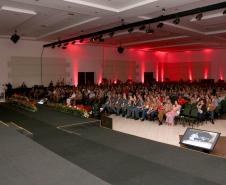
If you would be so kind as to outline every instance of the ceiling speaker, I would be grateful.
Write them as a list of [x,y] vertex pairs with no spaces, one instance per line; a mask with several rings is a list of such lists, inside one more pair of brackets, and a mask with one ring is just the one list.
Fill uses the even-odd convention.
[[15,34],[12,35],[10,39],[11,39],[12,42],[16,44],[19,40],[20,38],[20,36],[15,33]]
[[120,45],[117,49],[118,53],[121,54],[124,52],[124,48],[121,46]]

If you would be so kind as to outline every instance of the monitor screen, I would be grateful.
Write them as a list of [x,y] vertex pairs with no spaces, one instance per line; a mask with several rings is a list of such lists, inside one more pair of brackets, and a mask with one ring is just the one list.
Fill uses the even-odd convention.
[[190,146],[197,148],[203,149],[208,151],[212,151],[214,148],[220,135],[220,133],[208,131],[198,129],[188,128],[187,129],[181,139],[180,142],[182,144]]

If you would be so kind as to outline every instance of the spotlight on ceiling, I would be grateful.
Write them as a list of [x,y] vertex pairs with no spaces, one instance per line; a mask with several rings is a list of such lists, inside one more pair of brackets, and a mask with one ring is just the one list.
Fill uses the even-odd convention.
[[62,49],[67,49],[67,47],[65,46],[63,46]]
[[94,36],[93,38],[92,36],[90,39],[90,42],[94,42],[95,40]]
[[141,25],[139,28],[140,31],[145,30],[146,26],[145,28],[145,25]]
[[63,44],[65,45],[63,46],[66,46],[70,43],[67,42]]
[[80,39],[80,43],[83,43],[84,41],[84,39]]
[[55,47],[55,45],[52,45],[51,48],[54,49]]
[[128,32],[131,33],[134,31],[134,28],[132,27],[128,29]]
[[113,37],[115,33],[114,32],[110,32],[109,35],[111,37]]
[[15,44],[19,41],[20,37],[17,33],[17,31],[15,31],[15,33],[11,36],[10,40]]
[[118,53],[121,54],[124,52],[124,48],[121,46],[120,45],[117,49]]
[[99,35],[98,39],[100,43],[101,42],[104,42],[103,35],[101,35],[103,34]]
[[226,14],[226,8],[223,12],[223,14]]
[[158,28],[162,28],[164,26],[164,22],[163,24],[162,22],[158,24],[157,27]]
[[73,45],[76,43],[76,40],[75,40],[70,43]]
[[173,19],[173,23],[176,25],[180,23],[180,18],[178,16],[174,21]]
[[154,32],[154,30],[149,28],[148,28],[144,31],[149,34],[153,34]]
[[203,15],[204,14],[200,13],[198,14],[197,14],[195,18],[196,18],[197,21],[200,21],[202,19]]

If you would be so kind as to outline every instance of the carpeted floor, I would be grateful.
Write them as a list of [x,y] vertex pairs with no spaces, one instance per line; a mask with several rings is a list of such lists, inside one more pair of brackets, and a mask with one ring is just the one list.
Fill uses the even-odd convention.
[[[51,110],[41,109],[36,113],[30,113],[16,110],[4,105],[0,107],[0,119],[6,122],[13,121],[32,132],[33,132],[35,141],[54,152],[98,177],[111,184],[134,185],[210,185],[226,185],[226,160],[221,158],[212,157],[205,154],[199,153],[160,143],[128,135],[102,128],[92,127],[88,127],[79,131],[79,135],[69,134],[55,128],[59,124],[53,123],[56,118],[67,120],[68,115]],[[76,123],[77,118],[70,117],[70,122]],[[42,117],[38,116],[42,113]],[[51,119],[51,116],[56,117]]]
[[69,185],[74,185],[75,183],[81,185],[109,185],[107,183],[84,170],[72,163],[57,155],[28,138],[24,136],[18,132],[14,129],[0,124],[0,172],[0,184],[3,185]]

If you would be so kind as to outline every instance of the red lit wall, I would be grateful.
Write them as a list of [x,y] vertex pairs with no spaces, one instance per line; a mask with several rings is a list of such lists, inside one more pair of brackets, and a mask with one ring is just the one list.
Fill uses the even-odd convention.
[[154,52],[150,53],[150,60],[152,63],[155,75],[157,81],[163,81],[167,78],[173,81],[177,81],[182,79],[185,80],[189,80],[193,81],[194,80],[207,79],[209,78],[217,80],[222,79],[220,80],[225,80],[226,74],[226,50],[215,49],[203,49],[205,50],[195,51],[171,52]]

